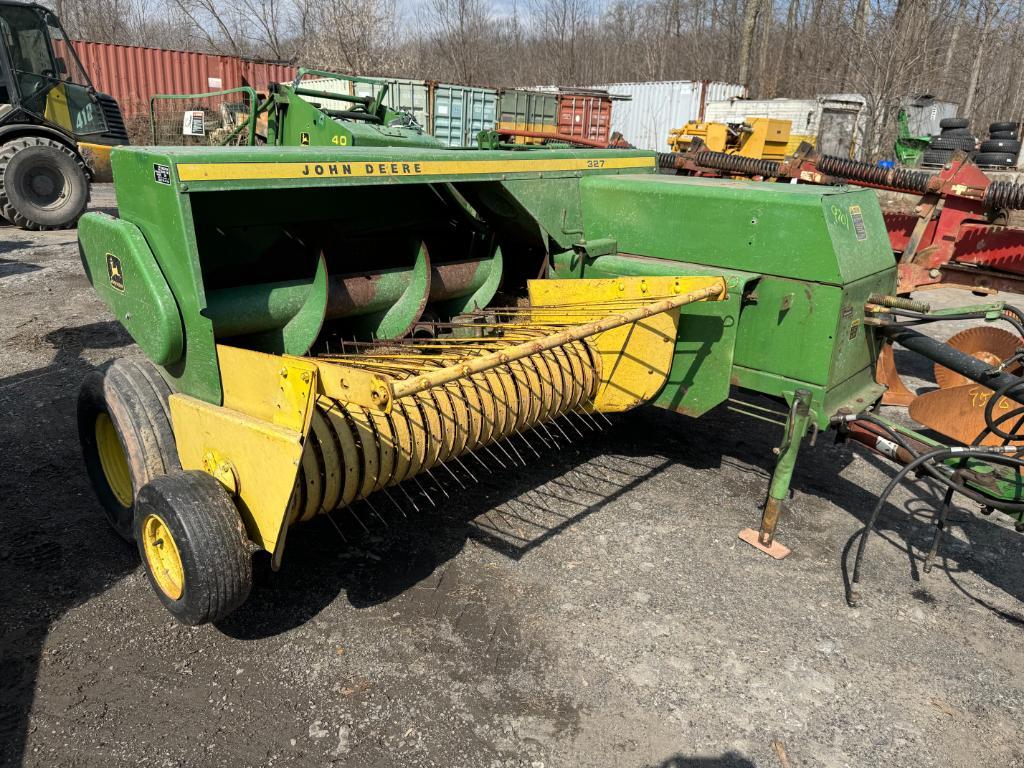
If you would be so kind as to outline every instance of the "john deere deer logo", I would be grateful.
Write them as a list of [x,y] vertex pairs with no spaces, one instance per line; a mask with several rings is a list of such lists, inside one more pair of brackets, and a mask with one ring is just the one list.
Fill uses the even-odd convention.
[[121,263],[119,258],[108,252],[106,256],[109,281],[112,287],[119,292],[124,292],[125,288]]

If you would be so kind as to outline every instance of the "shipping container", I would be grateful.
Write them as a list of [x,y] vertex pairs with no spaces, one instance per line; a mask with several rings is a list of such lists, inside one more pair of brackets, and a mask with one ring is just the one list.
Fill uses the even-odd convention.
[[200,93],[248,86],[265,93],[271,83],[292,80],[297,72],[294,67],[211,54],[80,41],[73,41],[76,51],[97,90],[112,95],[119,103],[126,119],[141,118],[148,120],[149,100],[152,95],[160,93]]
[[[557,132],[558,112],[558,96],[554,93],[520,89],[505,89],[499,92],[498,101],[498,130],[521,130],[552,134]],[[522,143],[533,143],[528,138]]]
[[610,136],[612,115],[612,100],[607,91],[588,90],[558,91],[558,130],[559,134],[600,142],[607,145]]
[[669,131],[701,118],[706,102],[746,95],[745,86],[725,83],[701,81],[659,81],[642,83],[618,83],[593,86],[609,92],[613,99],[618,95],[629,99],[616,102],[611,117],[611,131],[621,133],[625,139],[637,148],[666,152]]
[[906,111],[908,127],[912,137],[927,137],[941,133],[940,121],[947,118],[953,118],[957,116],[959,108],[958,104],[939,100],[929,95],[920,95],[906,98],[899,106]]
[[[390,108],[410,113],[420,126],[429,131],[431,118],[429,85],[426,81],[396,78],[379,78],[367,77],[358,82],[328,77],[303,78],[303,86],[320,91],[365,97],[375,97],[382,85],[388,85],[388,91],[383,102]],[[327,109],[348,110],[352,108],[352,103],[325,99],[308,98],[312,103]]]
[[704,119],[710,122],[740,123],[748,117],[764,117],[791,121],[790,143],[785,150],[790,155],[803,140],[826,154],[857,159],[861,157],[867,118],[866,100],[858,94],[832,94],[813,99],[789,99],[749,100],[740,98],[708,102]]
[[498,94],[496,90],[449,84],[432,84],[433,96],[432,116],[433,122],[429,132],[449,147],[472,147],[477,145],[477,135],[483,130],[493,130],[495,126]]

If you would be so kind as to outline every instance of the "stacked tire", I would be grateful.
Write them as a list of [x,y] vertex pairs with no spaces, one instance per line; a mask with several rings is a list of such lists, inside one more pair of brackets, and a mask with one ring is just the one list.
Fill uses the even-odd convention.
[[1019,123],[1006,121],[998,121],[990,124],[988,140],[982,142],[977,153],[974,158],[975,163],[980,167],[1010,169],[1016,168],[1021,149],[1020,128]]
[[965,118],[947,118],[940,121],[940,134],[931,136],[929,147],[924,152],[922,158],[922,166],[942,166],[951,161],[954,153],[959,150],[968,153],[974,152],[977,144],[976,138],[970,133],[969,120]]

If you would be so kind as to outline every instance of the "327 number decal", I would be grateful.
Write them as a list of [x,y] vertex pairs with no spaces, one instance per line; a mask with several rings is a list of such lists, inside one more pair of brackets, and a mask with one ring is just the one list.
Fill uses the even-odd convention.
[[587,161],[587,167],[592,168],[599,168],[604,167],[606,162],[605,159],[592,159]]

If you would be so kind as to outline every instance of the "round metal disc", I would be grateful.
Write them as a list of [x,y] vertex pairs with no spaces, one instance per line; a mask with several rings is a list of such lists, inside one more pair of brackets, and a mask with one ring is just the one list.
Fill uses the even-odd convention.
[[[975,326],[959,332],[948,339],[946,343],[958,350],[993,366],[1013,355],[1024,342],[1013,334],[1003,329],[989,326]],[[934,364],[934,373],[936,382],[941,389],[945,389],[973,383],[970,379],[943,366]],[[1020,369],[1016,365],[1012,370]]]

